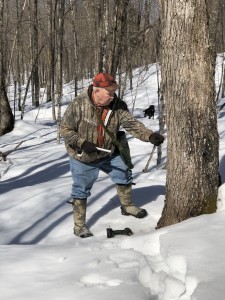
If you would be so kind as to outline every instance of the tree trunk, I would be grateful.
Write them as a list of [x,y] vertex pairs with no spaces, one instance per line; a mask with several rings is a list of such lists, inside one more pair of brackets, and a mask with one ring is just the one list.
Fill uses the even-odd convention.
[[54,1],[54,3],[53,4],[53,0],[47,0],[48,18],[48,38],[47,59],[48,63],[47,78],[47,102],[52,102],[52,116],[53,120],[56,120],[55,101],[55,65],[56,49],[55,51],[56,45],[56,23],[58,18],[57,11],[58,1]]
[[100,72],[104,72],[105,70],[105,64],[106,48],[108,32],[109,22],[108,18],[109,12],[109,5],[108,1],[103,0],[102,4],[100,5],[99,28],[99,62],[98,71]]
[[19,5],[18,0],[16,2],[17,20],[17,31],[16,42],[17,50],[16,54],[17,58],[16,63],[16,78],[18,90],[18,95],[17,100],[18,98],[17,104],[18,110],[21,111],[21,93],[22,89],[21,84],[21,67],[20,63],[21,50],[20,52],[21,46],[21,39],[20,26],[20,22]]
[[224,98],[225,96],[225,66],[223,62],[222,68],[223,76],[222,81],[222,85],[221,98]]
[[127,24],[127,9],[129,2],[129,0],[125,0],[119,1],[121,0],[115,0],[115,14],[113,38],[113,43],[112,58],[110,72],[112,74],[115,76],[118,68],[120,59],[123,51],[123,42],[125,38],[126,34],[125,35]]
[[31,24],[33,31],[33,38],[32,36],[33,41],[32,45],[33,59],[34,67],[32,79],[33,95],[33,105],[36,107],[40,106],[39,105],[39,92],[40,88],[39,79],[39,57],[37,60],[39,50],[38,49],[38,7],[37,0],[32,0],[34,1],[33,5],[32,14],[33,18],[32,26]]
[[58,105],[57,120],[58,129],[57,134],[57,140],[59,144],[60,142],[60,136],[61,116],[61,100],[62,96],[63,80],[63,39],[64,21],[65,1],[66,0],[60,0],[60,3],[58,7],[59,11],[58,13],[59,17],[59,21],[58,40],[58,57],[57,62],[58,68],[57,87],[57,103]]
[[216,57],[214,40],[217,9],[218,1],[193,0],[185,1],[160,0],[162,28],[162,73],[163,91],[166,108],[166,122],[168,134],[166,199],[161,218],[157,224],[157,228],[177,223],[192,217],[207,213],[212,213],[216,211],[216,204],[218,185],[218,139],[215,94],[215,61]]
[[[1,83],[0,90],[0,136],[1,136],[13,130],[14,126],[14,119],[11,108],[10,107],[6,91],[4,84]],[[2,69],[0,69],[0,72],[2,72]]]
[[4,39],[3,20],[4,4],[4,0],[1,0],[0,3],[0,136],[1,136],[13,130],[14,126],[14,118],[11,110],[6,91],[6,81],[5,62],[6,50],[4,44]]
[[47,102],[51,102],[52,100],[52,94],[51,96],[52,89],[51,84],[52,86],[51,77],[51,65],[52,53],[51,49],[52,41],[51,43],[52,37],[52,13],[53,9],[52,6],[52,2],[51,0],[47,0],[48,20],[47,18],[48,30],[48,35],[47,54],[47,74],[46,78],[47,92]]
[[73,75],[74,83],[75,97],[77,96],[78,84],[78,48],[77,33],[76,24],[77,14],[77,10],[75,1],[74,0],[72,4],[72,0],[70,0],[71,11],[72,17],[72,24],[73,42],[74,46],[73,53]]

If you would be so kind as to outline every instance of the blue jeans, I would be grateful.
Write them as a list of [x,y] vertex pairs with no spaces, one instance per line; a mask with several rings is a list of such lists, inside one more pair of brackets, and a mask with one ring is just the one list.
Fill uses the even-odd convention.
[[127,185],[131,184],[133,179],[132,176],[132,172],[125,164],[121,159],[120,155],[111,155],[113,156],[108,156],[91,163],[87,163],[81,162],[70,157],[70,168],[72,175],[73,182],[72,189],[72,197],[76,199],[85,199],[91,195],[90,191],[95,181],[97,180],[100,170],[109,175],[112,181],[116,184],[120,184]]

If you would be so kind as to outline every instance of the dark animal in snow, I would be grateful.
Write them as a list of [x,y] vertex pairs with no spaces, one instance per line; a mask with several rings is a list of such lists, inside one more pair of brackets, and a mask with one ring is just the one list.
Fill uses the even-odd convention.
[[144,117],[148,116],[150,118],[148,119],[153,118],[154,120],[155,106],[154,105],[150,105],[149,108],[148,108],[143,111],[144,113]]

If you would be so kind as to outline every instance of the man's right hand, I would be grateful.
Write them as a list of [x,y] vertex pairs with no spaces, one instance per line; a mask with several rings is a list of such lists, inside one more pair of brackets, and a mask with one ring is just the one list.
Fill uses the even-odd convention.
[[89,154],[94,153],[98,151],[98,149],[97,149],[95,144],[91,142],[85,141],[84,142],[81,147],[81,148],[85,153]]

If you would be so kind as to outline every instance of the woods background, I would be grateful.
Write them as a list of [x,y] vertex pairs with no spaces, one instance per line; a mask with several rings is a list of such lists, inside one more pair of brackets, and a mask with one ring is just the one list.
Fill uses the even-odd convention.
[[[123,84],[119,94],[122,98],[126,78],[130,79],[130,87],[132,90],[132,69],[141,66],[148,68],[149,63],[160,62],[160,18],[158,0],[152,0],[45,0],[0,0],[0,9],[1,21],[0,25],[1,45],[1,90],[11,84],[15,84],[16,105],[20,111],[23,111],[26,99],[21,100],[21,86],[25,84],[32,89],[32,101],[35,106],[39,106],[39,91],[41,87],[46,89],[48,101],[53,101],[53,105],[61,96],[63,83],[74,81],[74,90],[77,95],[77,82],[85,78],[91,78],[95,73],[104,71],[119,75],[126,73],[125,80],[119,84]],[[217,52],[224,52],[224,35],[225,23],[224,18],[225,4],[221,0],[220,5],[216,40]],[[58,118],[53,113],[53,119]]]
[[[158,108],[159,118],[159,132],[164,133],[164,115],[167,128],[168,140],[167,165],[168,169],[166,201],[158,227],[170,225],[200,214],[215,212],[218,184],[219,180],[218,175],[218,138],[216,118],[216,101],[224,98],[225,88],[225,80],[224,63],[222,67],[221,77],[217,97],[215,93],[215,73],[216,53],[223,53],[225,49],[225,4],[223,0],[193,0],[176,2],[169,0],[123,0],[0,0],[0,136],[13,130],[15,118],[15,111],[19,110],[23,120],[28,90],[32,95],[32,105],[37,108],[40,104],[40,87],[47,96],[47,102],[52,102],[52,116],[60,127],[62,89],[64,83],[73,83],[75,97],[78,92],[78,83],[84,79],[91,78],[98,72],[108,72],[116,75],[120,86],[119,95],[122,99],[125,88],[133,89],[132,78],[133,69],[141,66],[148,70],[149,64],[156,63],[161,69],[162,81],[159,85],[159,104]],[[14,100],[9,103],[6,90],[9,85],[14,85]],[[189,176],[179,181],[184,170],[188,170]],[[158,146],[158,163],[160,163],[161,150]],[[181,184],[186,193],[182,193]]]

